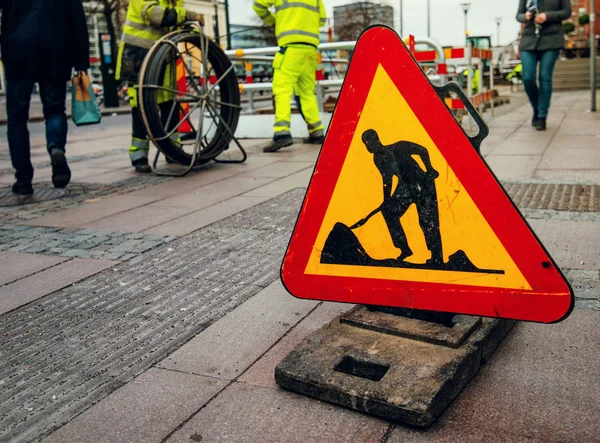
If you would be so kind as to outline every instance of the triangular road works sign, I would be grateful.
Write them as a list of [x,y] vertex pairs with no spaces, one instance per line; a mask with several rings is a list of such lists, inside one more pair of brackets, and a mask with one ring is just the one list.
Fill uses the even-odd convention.
[[[292,295],[301,298],[438,311],[550,323],[566,318],[572,309],[574,298],[569,284],[532,231],[446,106],[440,93],[431,84],[397,34],[387,27],[373,27],[364,32],[358,42],[281,269],[282,282]],[[488,133],[484,124],[480,132]]]

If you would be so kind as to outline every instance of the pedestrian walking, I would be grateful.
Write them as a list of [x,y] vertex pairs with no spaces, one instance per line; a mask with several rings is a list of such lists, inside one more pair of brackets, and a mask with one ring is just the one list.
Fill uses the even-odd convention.
[[[131,0],[129,4],[124,25],[122,42],[119,51],[117,65],[117,79],[128,82],[128,92],[132,113],[132,138],[129,153],[131,162],[137,172],[144,173],[150,173],[151,169],[148,162],[149,144],[147,133],[138,104],[138,96],[137,92],[138,78],[141,66],[149,50],[158,39],[170,32],[176,27],[188,21],[195,21],[203,24],[203,15],[183,8],[184,0]],[[172,102],[169,96],[160,104],[161,114],[165,117],[171,116],[177,121],[178,113],[171,113]],[[176,125],[178,121],[172,122],[162,121],[167,126]]]
[[[324,139],[324,127],[320,119],[316,97],[314,92],[316,84],[315,73],[317,69],[317,48],[320,41],[320,27],[324,25],[326,17],[323,0],[303,0],[291,2],[284,0],[254,0],[253,9],[267,26],[274,26],[279,50],[275,55],[273,63],[273,93],[275,104],[275,116],[273,141],[262,150],[272,152],[293,144],[290,128],[292,95],[297,94],[300,111],[308,127],[309,137],[306,142],[314,144],[322,144]],[[269,10],[274,8],[274,14]]]
[[89,42],[86,18],[81,0],[0,0],[2,16],[1,52],[6,74],[6,98],[8,143],[16,180],[11,189],[15,194],[33,194],[32,182],[34,171],[30,158],[30,140],[27,126],[33,85],[38,82],[46,126],[46,140],[52,166],[52,180],[55,187],[64,189],[70,181],[71,174],[65,155],[68,127],[65,110],[67,82],[71,78],[73,69],[85,72],[89,67]]
[[[564,34],[561,22],[571,16],[571,5],[570,0],[520,0],[516,20],[525,24],[519,47],[521,60],[523,65],[522,79],[524,87],[533,109],[532,125],[538,130],[546,130],[546,121],[551,100],[552,90],[552,76],[554,67],[560,51],[564,46]],[[539,63],[539,83],[535,78]]]

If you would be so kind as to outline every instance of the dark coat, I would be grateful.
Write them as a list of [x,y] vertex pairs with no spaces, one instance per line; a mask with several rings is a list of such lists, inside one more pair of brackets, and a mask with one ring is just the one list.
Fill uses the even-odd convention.
[[571,5],[570,0],[538,0],[540,3],[539,13],[544,12],[547,17],[547,21],[541,25],[540,32],[536,35],[536,27],[533,20],[526,21],[525,15],[527,8],[527,0],[520,0],[517,15],[517,21],[525,24],[522,37],[520,42],[519,49],[526,51],[540,51],[564,48],[564,35],[562,25],[562,21],[568,19],[571,15]]
[[89,41],[86,18],[81,0],[0,0],[0,7],[2,11],[1,34],[0,39],[3,61],[8,82],[26,79],[34,81],[65,81],[70,79],[72,68],[84,70],[89,68]]

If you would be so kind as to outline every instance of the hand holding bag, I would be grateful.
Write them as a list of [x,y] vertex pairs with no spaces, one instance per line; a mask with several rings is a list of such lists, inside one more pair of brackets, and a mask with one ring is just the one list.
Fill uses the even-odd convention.
[[102,114],[97,104],[95,95],[91,83],[90,79],[84,71],[80,71],[72,78],[72,119],[76,126],[81,126],[97,124],[101,123]]

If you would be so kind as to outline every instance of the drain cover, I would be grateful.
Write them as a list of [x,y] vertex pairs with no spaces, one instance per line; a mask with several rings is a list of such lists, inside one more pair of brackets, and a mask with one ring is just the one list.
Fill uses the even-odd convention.
[[546,209],[564,211],[585,211],[596,212],[600,211],[600,186],[596,185],[579,185],[557,184],[505,183],[505,188],[511,197],[514,203],[521,209]]
[[66,196],[70,192],[66,189],[46,188],[34,188],[34,193],[31,195],[24,195],[14,194],[10,188],[6,189],[0,189],[0,206],[16,206],[37,203],[57,199]]

